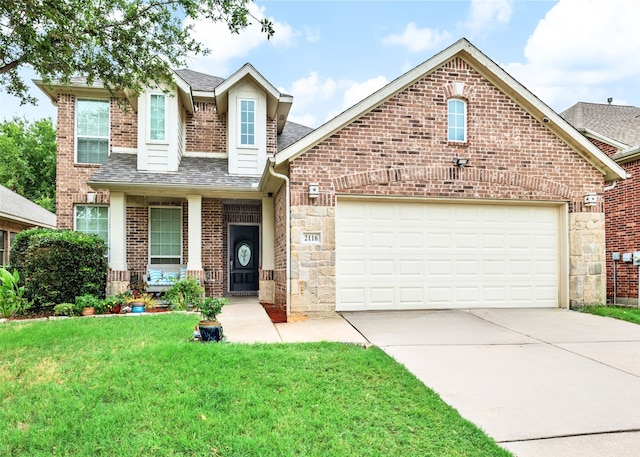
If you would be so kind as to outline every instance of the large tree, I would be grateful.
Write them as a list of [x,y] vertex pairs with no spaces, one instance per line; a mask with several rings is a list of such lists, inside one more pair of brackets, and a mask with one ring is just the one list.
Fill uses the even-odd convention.
[[208,54],[209,50],[191,36],[191,28],[184,25],[186,19],[205,19],[214,22],[225,21],[232,32],[237,33],[249,25],[252,18],[257,21],[268,39],[274,34],[273,25],[268,19],[258,20],[249,13],[248,5],[254,0],[1,0],[0,5],[0,88],[20,98],[22,103],[35,101],[17,70],[26,64],[34,68],[46,84],[55,81],[68,84],[73,76],[83,76],[90,84],[98,80],[114,92],[125,88],[138,95],[150,82],[170,82],[172,77],[171,69],[183,66],[187,56]]
[[8,188],[51,211],[55,211],[56,167],[56,132],[50,119],[39,120],[32,123],[19,119],[0,123],[0,184]]

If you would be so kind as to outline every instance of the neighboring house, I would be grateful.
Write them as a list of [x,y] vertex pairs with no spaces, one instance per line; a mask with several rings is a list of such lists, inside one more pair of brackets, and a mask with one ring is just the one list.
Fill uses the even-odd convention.
[[[563,112],[562,116],[587,138],[627,171],[629,176],[627,180],[618,183],[605,190],[607,285],[607,296],[610,302],[638,305],[638,266],[634,266],[629,256],[623,256],[640,250],[640,107],[579,102]],[[613,253],[620,253],[620,260],[613,261]]]
[[189,275],[203,279],[208,295],[256,293],[263,302],[286,305],[289,315],[326,315],[345,310],[490,307],[562,307],[605,300],[604,217],[602,196],[604,183],[624,178],[624,170],[466,40],[460,40],[314,131],[286,121],[293,99],[279,91],[248,64],[225,80],[186,70],[176,71],[176,87],[165,93],[155,88],[132,100],[111,98],[107,90],[78,83],[50,88],[38,83],[58,106],[58,226],[99,232],[110,242],[110,291],[122,290],[133,276],[143,275],[149,265],[185,264]]
[[10,247],[16,234],[20,231],[36,227],[51,228],[56,228],[56,215],[16,193],[0,185],[0,266],[8,264]]

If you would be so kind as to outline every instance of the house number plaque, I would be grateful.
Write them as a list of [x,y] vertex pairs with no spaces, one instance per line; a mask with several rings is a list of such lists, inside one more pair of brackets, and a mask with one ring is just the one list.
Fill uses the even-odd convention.
[[302,244],[321,244],[321,233],[319,232],[303,232],[302,235]]

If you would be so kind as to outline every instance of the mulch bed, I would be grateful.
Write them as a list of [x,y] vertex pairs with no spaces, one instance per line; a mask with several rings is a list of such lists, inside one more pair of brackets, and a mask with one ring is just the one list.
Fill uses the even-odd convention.
[[285,305],[277,305],[266,303],[261,302],[261,304],[267,313],[269,317],[273,323],[282,323],[287,322],[286,307]]

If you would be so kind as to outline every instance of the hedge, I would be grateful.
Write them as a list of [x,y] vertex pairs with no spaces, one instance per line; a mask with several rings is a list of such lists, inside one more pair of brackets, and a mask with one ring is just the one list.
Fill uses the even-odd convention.
[[39,308],[67,302],[73,303],[77,297],[88,293],[103,299],[105,292],[108,266],[105,242],[97,236],[69,230],[53,229],[31,229],[17,234],[10,253],[10,264],[19,271],[24,283],[26,297],[34,302],[34,307]]

